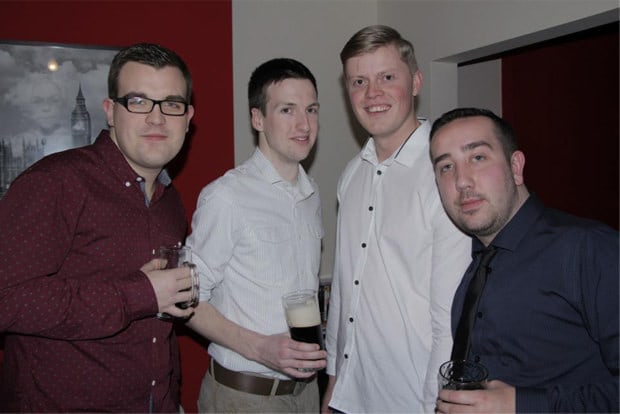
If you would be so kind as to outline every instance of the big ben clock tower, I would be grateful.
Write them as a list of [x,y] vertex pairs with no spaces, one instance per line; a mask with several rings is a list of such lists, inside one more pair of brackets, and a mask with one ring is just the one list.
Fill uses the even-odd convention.
[[76,104],[71,116],[71,127],[73,143],[73,147],[81,147],[90,144],[91,134],[91,123],[90,116],[86,107],[84,98],[81,90],[81,86],[80,84],[76,100]]

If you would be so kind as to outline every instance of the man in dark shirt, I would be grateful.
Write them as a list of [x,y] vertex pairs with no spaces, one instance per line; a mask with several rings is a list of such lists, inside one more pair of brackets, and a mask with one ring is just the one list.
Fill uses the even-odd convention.
[[51,155],[34,164],[15,180],[0,205],[0,331],[5,333],[4,358],[0,380],[0,411],[58,412],[95,411],[140,412],[179,411],[179,372],[178,349],[171,323],[156,318],[161,311],[179,317],[188,317],[193,309],[179,310],[174,303],[189,300],[190,293],[180,291],[190,286],[189,269],[159,270],[161,262],[152,255],[158,246],[178,244],[184,239],[186,222],[180,198],[163,167],[181,150],[193,111],[190,104],[191,76],[184,62],[172,51],[153,44],[137,44],[120,51],[113,60],[108,79],[109,97],[102,102],[110,130],[103,130],[92,145]]
[[618,412],[618,359],[619,345],[618,290],[618,232],[600,223],[578,218],[543,206],[540,200],[528,192],[523,179],[525,156],[519,151],[510,125],[490,111],[464,107],[448,112],[434,123],[431,133],[431,157],[443,205],[449,215],[462,230],[474,236],[472,248],[474,259],[455,295],[452,311],[453,334],[459,322],[467,289],[480,259],[478,253],[487,247],[496,249],[480,299],[470,338],[469,358],[486,366],[490,380],[484,390],[472,391],[441,390],[437,404],[438,412]]

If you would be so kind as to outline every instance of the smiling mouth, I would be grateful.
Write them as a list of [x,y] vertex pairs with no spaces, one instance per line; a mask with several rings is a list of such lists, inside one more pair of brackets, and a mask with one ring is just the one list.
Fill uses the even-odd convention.
[[371,106],[368,106],[364,109],[368,112],[371,113],[375,113],[384,112],[390,109],[392,107],[389,105],[375,105]]

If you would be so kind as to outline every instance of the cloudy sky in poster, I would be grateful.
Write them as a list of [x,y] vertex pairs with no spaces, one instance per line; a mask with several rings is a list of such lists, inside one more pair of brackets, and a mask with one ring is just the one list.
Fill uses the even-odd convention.
[[[117,50],[97,48],[27,44],[14,44],[0,43],[0,140],[12,142],[13,156],[20,156],[22,143],[45,142],[45,155],[69,148],[71,144],[71,114],[74,109],[79,88],[81,87],[91,119],[91,140],[106,126],[101,103],[107,95],[107,77],[109,65]],[[48,69],[48,64],[53,58],[58,64],[58,68],[55,72]]]

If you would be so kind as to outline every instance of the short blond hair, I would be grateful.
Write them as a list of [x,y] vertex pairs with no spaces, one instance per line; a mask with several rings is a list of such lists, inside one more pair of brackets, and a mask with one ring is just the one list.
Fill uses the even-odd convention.
[[381,47],[385,46],[394,45],[397,49],[403,62],[407,64],[412,74],[418,72],[418,67],[412,43],[402,37],[399,32],[391,27],[383,25],[372,25],[361,29],[350,38],[343,48],[340,54],[341,61],[344,67],[347,60],[360,55],[372,52]]

